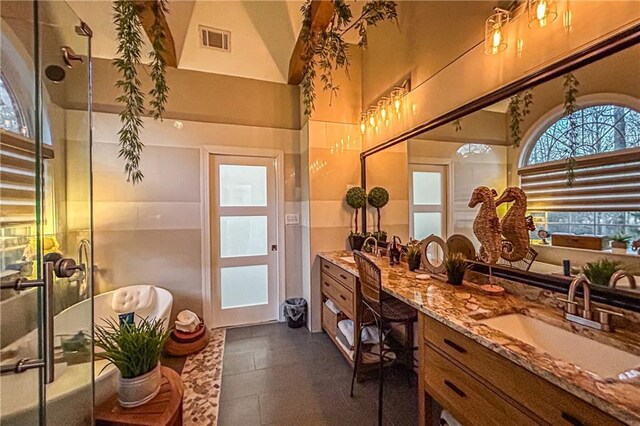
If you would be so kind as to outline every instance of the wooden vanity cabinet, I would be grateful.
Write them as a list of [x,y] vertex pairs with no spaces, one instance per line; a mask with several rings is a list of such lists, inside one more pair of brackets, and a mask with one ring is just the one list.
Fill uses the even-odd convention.
[[464,425],[528,425],[539,424],[562,425],[617,425],[623,423],[538,376],[530,372],[441,323],[423,314],[419,314],[419,340],[420,358],[419,381],[419,405],[421,425],[438,424],[439,413],[435,412],[433,401],[450,412]]
[[[359,324],[357,317],[358,308],[359,304],[357,298],[358,291],[356,291],[358,283],[356,276],[334,264],[321,258],[321,286],[323,307],[322,312],[322,328],[334,341],[339,350],[353,366],[353,359],[350,354],[345,351],[341,345],[337,343],[336,334],[337,322],[347,318],[354,322],[354,329],[358,330]],[[338,315],[333,314],[323,303],[328,299],[332,300],[335,305],[340,309],[341,313]],[[354,348],[357,343],[358,336],[355,336]]]

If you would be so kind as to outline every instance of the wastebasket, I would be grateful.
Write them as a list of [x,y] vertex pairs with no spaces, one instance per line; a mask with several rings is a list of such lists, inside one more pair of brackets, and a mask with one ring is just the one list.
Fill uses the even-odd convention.
[[299,328],[305,325],[306,319],[307,303],[305,299],[301,298],[291,298],[285,300],[284,307],[284,315],[287,320],[287,323],[290,328]]

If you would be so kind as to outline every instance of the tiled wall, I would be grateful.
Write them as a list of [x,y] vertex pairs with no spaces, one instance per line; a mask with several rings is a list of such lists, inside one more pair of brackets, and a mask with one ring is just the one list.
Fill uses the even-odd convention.
[[[201,223],[200,158],[202,145],[225,145],[279,149],[284,151],[285,191],[285,213],[300,213],[300,172],[299,131],[183,121],[183,129],[174,128],[172,119],[158,122],[146,119],[142,139],[145,145],[141,165],[145,177],[143,182],[134,186],[127,182],[123,171],[124,161],[118,157],[117,131],[120,127],[117,115],[105,113],[95,113],[94,118],[93,172],[94,176],[94,251],[97,268],[96,289],[99,293],[134,284],[147,283],[166,288],[172,292],[174,297],[173,315],[186,308],[202,314]],[[300,241],[300,226],[286,226],[286,297],[300,296],[302,292]],[[67,124],[72,130],[79,125],[80,115],[69,111]]]

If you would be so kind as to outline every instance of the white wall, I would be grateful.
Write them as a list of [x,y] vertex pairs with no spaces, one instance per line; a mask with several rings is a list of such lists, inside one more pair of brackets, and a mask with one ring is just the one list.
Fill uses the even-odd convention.
[[[123,171],[124,161],[118,157],[117,130],[121,127],[117,115],[105,113],[94,113],[93,167],[94,185],[94,249],[97,272],[95,287],[98,293],[133,284],[147,283],[166,288],[174,294],[174,317],[180,310],[189,309],[202,314],[201,231],[200,163],[200,146],[205,145],[224,145],[245,146],[249,155],[252,147],[280,149],[285,152],[285,213],[300,213],[299,146],[299,132],[292,130],[217,124],[184,121],[181,131],[174,127],[172,119],[161,122],[145,119],[142,140],[145,146],[142,156],[141,168],[145,176],[143,182],[134,186],[126,181]],[[286,231],[286,276],[287,297],[302,295],[300,240],[300,226],[287,226]],[[71,141],[81,130],[81,114],[72,110],[67,115],[67,125]]]

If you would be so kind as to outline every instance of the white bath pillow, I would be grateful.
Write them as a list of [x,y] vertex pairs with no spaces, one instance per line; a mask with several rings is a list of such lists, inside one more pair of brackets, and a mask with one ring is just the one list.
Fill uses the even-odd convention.
[[111,304],[113,311],[119,314],[126,313],[138,313],[148,308],[153,303],[154,297],[154,287],[150,285],[138,285],[134,286],[129,286],[116,290],[113,295]]

